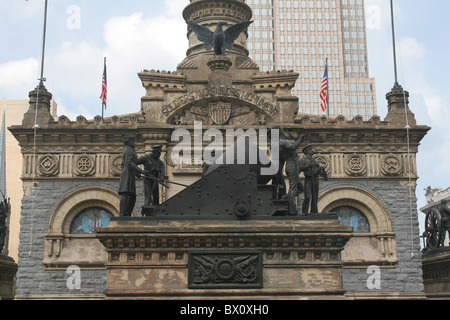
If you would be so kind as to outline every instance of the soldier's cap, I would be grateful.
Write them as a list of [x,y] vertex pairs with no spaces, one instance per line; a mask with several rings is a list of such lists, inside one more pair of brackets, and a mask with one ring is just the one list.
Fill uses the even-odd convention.
[[155,145],[157,146],[153,146],[152,149],[156,151],[162,151],[162,146],[160,145]]
[[312,149],[312,145],[309,145],[305,146],[302,150],[302,152],[304,152],[308,150],[308,149]]

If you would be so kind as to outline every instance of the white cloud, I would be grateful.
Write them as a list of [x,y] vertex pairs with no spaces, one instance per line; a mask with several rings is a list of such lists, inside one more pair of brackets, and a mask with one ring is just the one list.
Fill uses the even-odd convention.
[[425,45],[420,43],[413,38],[408,37],[403,39],[399,42],[399,66],[400,75],[408,85],[408,89],[415,94],[422,96],[428,115],[434,124],[441,126],[446,126],[450,118],[449,107],[447,103],[438,90],[433,87],[428,81],[426,73],[427,73],[427,65],[424,63],[430,59],[427,56],[427,50]]
[[39,71],[39,63],[36,59],[30,58],[29,59],[10,61],[0,65],[0,94],[1,98],[15,99],[20,98],[26,98],[25,95],[35,87],[38,85]]
[[56,53],[49,57],[47,65],[46,73],[53,83],[51,89],[55,90],[55,94],[59,94],[63,93],[75,98],[84,96],[99,95],[100,86],[99,81],[103,67],[103,50],[95,45],[84,42],[76,43],[68,42],[64,42],[61,47]]
[[405,37],[399,41],[398,50],[398,56],[401,61],[405,65],[409,67],[418,67],[417,63],[423,61],[426,57],[427,51],[425,45],[419,43],[416,39],[409,37]]

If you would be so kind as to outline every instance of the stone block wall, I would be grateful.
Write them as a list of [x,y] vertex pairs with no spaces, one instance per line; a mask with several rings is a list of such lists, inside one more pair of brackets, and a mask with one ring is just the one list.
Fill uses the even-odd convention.
[[[71,274],[67,272],[67,268],[44,269],[43,264],[45,235],[47,234],[51,216],[59,202],[67,195],[81,188],[96,186],[117,190],[118,180],[90,180],[81,182],[77,181],[40,182],[39,186],[35,190],[34,198],[30,196],[24,196],[22,204],[22,210],[17,282],[17,298],[26,298],[37,296],[96,298],[101,298],[106,288],[107,282],[107,274],[104,268],[81,269],[81,280],[80,289],[70,289],[67,285],[67,280]],[[420,293],[424,291],[421,264],[419,226],[416,207],[416,198],[412,196],[413,216],[410,215],[408,187],[401,185],[399,181],[364,180],[338,181],[332,180],[326,183],[321,183],[321,193],[329,189],[341,186],[351,186],[363,189],[371,193],[382,203],[389,215],[395,235],[398,261],[397,265],[384,266],[380,264],[379,286],[370,288],[367,284],[370,277],[369,266],[345,266],[343,270],[343,278],[344,288],[350,293],[376,294],[387,293]],[[140,215],[139,209],[143,203],[143,197],[139,196],[135,207],[136,213]],[[137,195],[143,195],[142,184],[139,180],[137,186]],[[414,251],[414,257],[410,256]]]
[[[81,295],[85,297],[102,295],[107,286],[106,269],[81,269],[81,280],[80,289],[70,289],[67,285],[67,281],[72,273],[67,273],[67,268],[48,270],[43,270],[44,244],[45,236],[48,232],[49,224],[51,216],[59,202],[70,193],[79,189],[91,186],[105,187],[114,190],[118,190],[118,181],[90,181],[84,182],[64,181],[56,182],[40,182],[35,191],[34,199],[30,196],[25,196],[22,201],[21,231],[20,236],[17,282],[17,298],[27,298],[35,296],[71,296],[76,297]],[[138,194],[142,194],[142,188],[141,183],[137,182]],[[140,208],[144,201],[139,197],[136,208]]]
[[[413,195],[411,199],[412,214],[410,214],[410,199],[408,187],[395,180],[390,181],[382,180],[354,180],[352,181],[330,181],[326,183],[322,183],[320,193],[332,188],[343,185],[348,186],[354,186],[366,190],[375,196],[380,201],[387,211],[391,221],[396,240],[398,262],[397,266],[393,266],[373,265],[380,268],[379,278],[380,282],[373,286],[367,284],[368,280],[371,281],[374,274],[368,266],[363,266],[355,268],[347,266],[343,268],[343,277],[344,287],[348,292],[367,293],[373,294],[384,293],[420,293],[424,290],[422,273],[420,236],[417,206],[417,198]],[[413,258],[410,253],[414,253]]]

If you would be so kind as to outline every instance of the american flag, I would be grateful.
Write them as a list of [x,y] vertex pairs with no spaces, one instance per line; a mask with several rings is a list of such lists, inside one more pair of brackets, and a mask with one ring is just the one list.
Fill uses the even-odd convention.
[[321,107],[323,112],[325,112],[328,108],[328,63],[325,68],[324,79],[323,77],[322,85],[320,93]]
[[107,105],[107,74],[106,63],[106,59],[105,57],[104,66],[104,70],[102,80],[102,92],[100,98],[101,100],[102,98],[102,105],[106,111]]

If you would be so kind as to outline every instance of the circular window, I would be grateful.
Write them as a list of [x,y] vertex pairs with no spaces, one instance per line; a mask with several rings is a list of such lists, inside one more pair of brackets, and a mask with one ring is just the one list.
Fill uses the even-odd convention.
[[336,213],[341,224],[345,226],[349,226],[353,227],[355,233],[370,233],[370,226],[368,220],[362,212],[355,208],[351,207],[339,207],[332,210],[335,214]]
[[103,208],[97,207],[93,207],[84,210],[76,216],[72,222],[70,229],[70,234],[91,234],[95,233],[96,228],[108,225],[110,219],[114,215],[107,210]]

